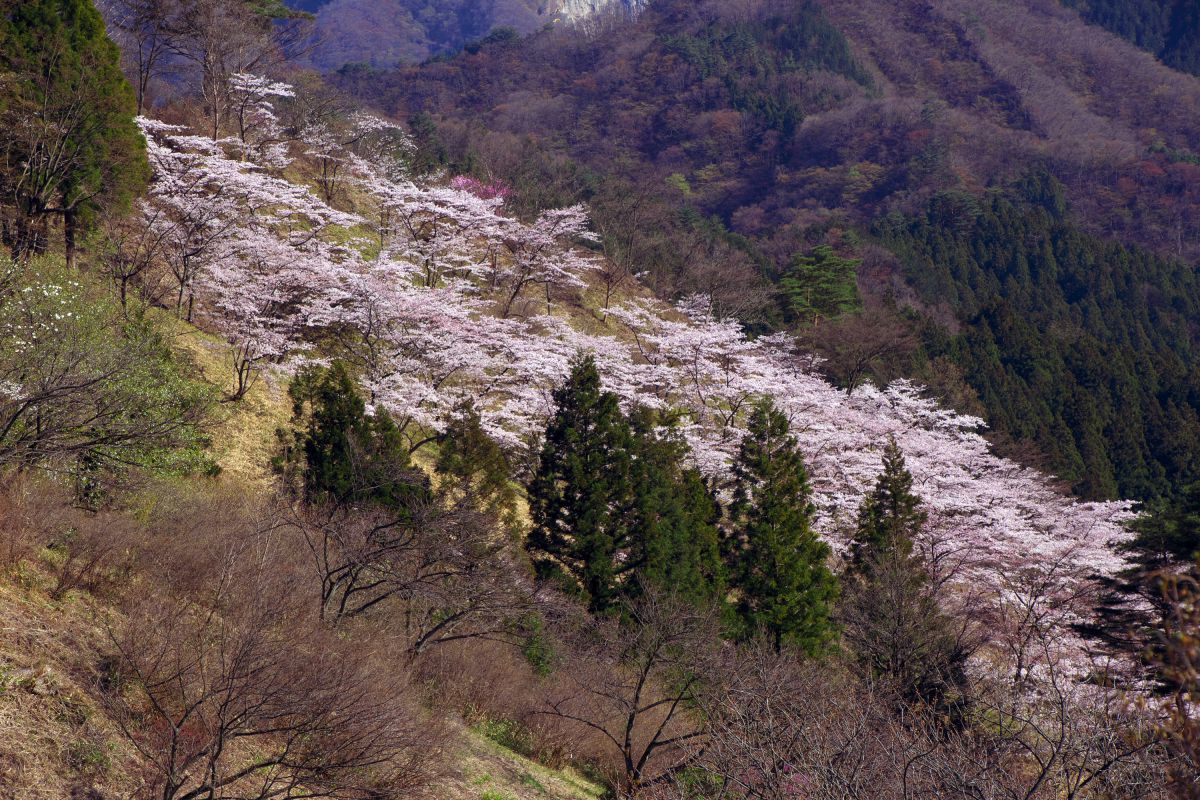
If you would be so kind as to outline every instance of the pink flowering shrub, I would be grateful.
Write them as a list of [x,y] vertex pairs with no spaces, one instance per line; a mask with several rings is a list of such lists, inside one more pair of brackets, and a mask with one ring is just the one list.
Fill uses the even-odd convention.
[[498,199],[505,202],[511,194],[511,188],[500,181],[491,181],[485,182],[471,176],[457,176],[449,183],[452,189],[470,193],[481,199],[488,200]]

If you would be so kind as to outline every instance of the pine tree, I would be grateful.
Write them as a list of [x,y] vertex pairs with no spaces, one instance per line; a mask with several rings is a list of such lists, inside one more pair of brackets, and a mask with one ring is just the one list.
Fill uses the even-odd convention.
[[921,509],[921,500],[912,491],[912,477],[906,466],[902,452],[893,437],[885,448],[883,456],[883,470],[877,480],[874,490],[864,501],[860,509],[856,534],[851,544],[851,558],[852,568],[859,571],[868,569],[872,559],[883,552],[894,552],[905,559],[911,554],[914,540],[925,524],[928,515]]
[[829,245],[820,245],[807,256],[799,255],[794,258],[790,272],[780,282],[788,313],[794,318],[808,324],[814,324],[824,318],[833,318],[859,309],[861,305],[856,279],[857,269],[861,261],[839,257]]
[[126,203],[142,189],[150,176],[143,139],[134,121],[135,103],[132,91],[121,71],[118,47],[108,38],[102,17],[91,0],[0,0],[0,111],[0,124],[6,133],[0,140],[0,235],[15,257],[24,258],[47,250],[50,219],[62,219],[68,265],[73,261],[78,236],[98,207]]
[[602,390],[599,373],[591,356],[577,359],[566,382],[554,392],[556,411],[548,426],[536,473],[529,487],[530,512],[533,526],[526,544],[541,578],[560,577],[565,585],[578,587],[594,612],[608,609],[617,596],[618,558],[629,544],[619,516],[629,497],[629,429],[614,394]]
[[806,470],[795,438],[789,435],[788,419],[768,401],[755,406],[734,466],[735,490],[726,541],[726,555],[738,594],[737,613],[745,633],[767,632],[779,650],[785,643],[794,644],[810,654],[818,652],[827,646],[835,634],[830,612],[837,593],[837,581],[826,565],[830,552],[812,528],[813,509]]

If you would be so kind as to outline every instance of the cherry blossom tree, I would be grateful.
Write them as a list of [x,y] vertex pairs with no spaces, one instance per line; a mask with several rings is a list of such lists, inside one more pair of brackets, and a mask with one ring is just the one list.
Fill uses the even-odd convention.
[[595,266],[593,262],[574,249],[567,248],[562,245],[569,241],[598,242],[595,236],[587,231],[588,217],[586,209],[581,205],[543,212],[532,225],[519,227],[505,243],[511,254],[511,261],[498,273],[496,282],[505,293],[502,303],[501,316],[507,317],[512,313],[515,303],[527,286],[540,283],[544,289],[547,316],[552,313],[552,293],[555,289],[584,288],[586,284],[581,275]]
[[260,164],[278,169],[286,167],[291,161],[288,142],[270,98],[291,98],[295,96],[295,90],[291,85],[274,81],[258,75],[239,73],[230,78],[230,95],[231,113],[236,135],[244,150],[246,156]]

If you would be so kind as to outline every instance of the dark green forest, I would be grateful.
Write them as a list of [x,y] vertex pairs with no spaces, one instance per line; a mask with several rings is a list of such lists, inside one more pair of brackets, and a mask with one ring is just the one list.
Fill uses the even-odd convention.
[[927,303],[948,302],[964,325],[956,335],[933,327],[924,338],[930,357],[946,356],[958,364],[979,396],[993,425],[1019,440],[1031,440],[1051,458],[1051,468],[1085,498],[1157,497],[1198,477],[1195,453],[1200,452],[1200,366],[1197,361],[1197,322],[1200,318],[1200,281],[1193,267],[1084,234],[1073,224],[1060,185],[1046,173],[1037,173],[1009,188],[993,191],[980,198],[958,193],[938,196],[919,217],[887,217],[874,227],[881,241],[901,258],[909,282]]

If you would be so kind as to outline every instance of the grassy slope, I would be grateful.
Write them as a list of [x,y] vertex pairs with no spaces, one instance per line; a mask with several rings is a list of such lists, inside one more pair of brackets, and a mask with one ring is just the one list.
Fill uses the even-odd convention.
[[[73,791],[95,788],[107,796],[128,796],[137,784],[138,756],[97,700],[95,688],[100,677],[100,654],[106,650],[106,622],[118,613],[102,599],[73,591],[60,600],[51,599],[56,554],[46,549],[7,569],[0,567],[0,800],[55,800],[71,797]],[[590,800],[602,796],[602,788],[570,770],[551,770],[505,748],[462,724],[451,726],[452,740],[446,751],[446,776],[428,792],[435,800]],[[288,424],[290,413],[284,376],[264,376],[241,402],[220,405],[212,429],[214,459],[222,466],[222,479],[267,490],[272,479],[269,464],[278,427]],[[226,345],[218,338],[163,314],[162,320],[177,347],[194,361],[201,377],[224,389],[230,380]],[[0,508],[0,550],[17,525]]]
[[[227,479],[264,489],[268,488],[271,480],[270,463],[276,443],[275,431],[288,424],[291,414],[285,378],[279,374],[267,373],[260,378],[242,400],[236,403],[223,403],[216,409],[212,427],[213,455]],[[233,376],[228,345],[221,339],[163,313],[161,317],[164,326],[171,333],[174,345],[191,359],[199,372],[198,377],[226,391],[232,386]]]
[[595,800],[603,795],[602,788],[570,769],[553,770],[530,760],[490,740],[474,730],[463,728],[457,742],[450,751],[451,773],[435,790],[435,797],[452,800]]

